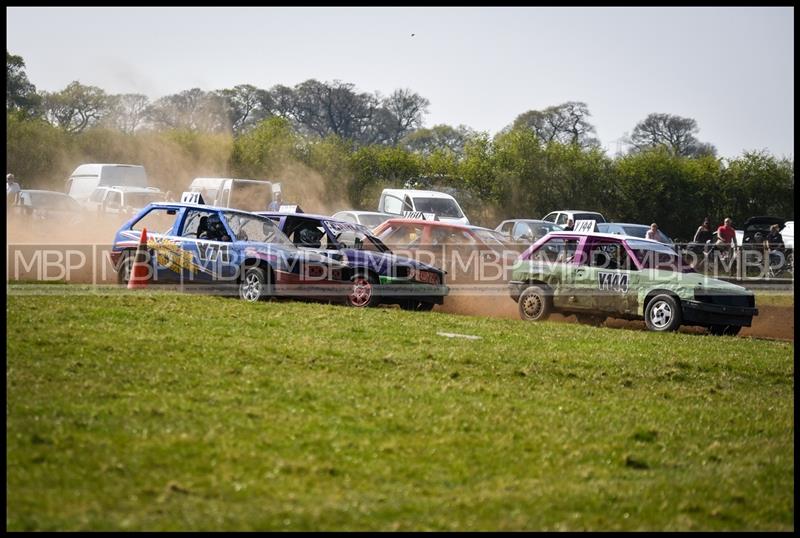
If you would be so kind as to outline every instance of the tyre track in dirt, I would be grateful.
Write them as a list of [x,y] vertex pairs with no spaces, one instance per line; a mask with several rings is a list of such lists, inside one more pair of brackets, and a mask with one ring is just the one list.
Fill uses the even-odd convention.
[[[517,305],[510,297],[486,296],[447,296],[443,305],[437,307],[436,311],[455,314],[483,317],[490,317],[520,320]],[[794,306],[758,306],[759,314],[753,318],[753,326],[743,328],[738,336],[794,341]],[[604,323],[604,327],[639,330],[645,330],[644,321],[632,321],[610,318]],[[576,317],[572,315],[552,314],[549,319],[554,321],[570,323],[577,323]],[[678,330],[683,333],[694,334],[705,334],[706,330],[700,327],[692,326],[683,326]]]

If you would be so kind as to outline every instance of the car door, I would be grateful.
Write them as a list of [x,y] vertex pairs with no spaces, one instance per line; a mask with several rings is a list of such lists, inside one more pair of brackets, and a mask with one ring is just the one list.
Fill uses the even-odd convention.
[[575,293],[576,272],[578,267],[575,262],[576,255],[580,256],[583,239],[579,237],[552,237],[537,247],[529,256],[531,277],[545,282],[553,291],[553,300],[555,308],[571,308],[574,299],[570,299]]
[[408,196],[405,196],[405,199],[399,197],[388,193],[384,195],[383,206],[382,204],[381,211],[385,213],[402,216],[405,211],[413,211],[413,207],[408,199]]
[[106,195],[103,201],[104,212],[111,214],[118,214],[122,212],[122,196],[120,191],[110,190],[106,192]]
[[[232,239],[236,234],[229,230],[224,216],[218,211],[202,209],[186,208],[180,231],[180,240],[181,250],[179,263],[181,272],[181,278],[184,283],[207,284],[211,282],[234,278],[236,269],[235,251],[232,247]],[[226,235],[221,236],[210,234],[209,223],[213,219],[220,219]]]
[[632,270],[635,266],[621,241],[593,238],[587,241],[585,250],[586,254],[576,272],[576,287],[578,291],[575,304],[582,309],[610,314],[621,314],[629,311],[631,302],[636,300],[635,292],[638,275]]

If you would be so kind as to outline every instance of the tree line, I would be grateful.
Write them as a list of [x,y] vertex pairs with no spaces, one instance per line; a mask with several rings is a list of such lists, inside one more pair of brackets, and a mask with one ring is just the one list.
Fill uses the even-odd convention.
[[407,185],[448,190],[456,194],[472,221],[493,226],[503,218],[539,218],[551,210],[569,207],[602,211],[611,220],[646,223],[655,222],[675,237],[688,239],[704,216],[717,220],[731,215],[737,223],[757,213],[793,217],[793,161],[763,152],[747,152],[733,159],[717,158],[714,145],[698,140],[696,120],[669,114],[653,113],[633,127],[625,154],[608,156],[598,142],[587,103],[571,101],[539,110],[527,110],[494,136],[459,125],[423,126],[430,101],[408,89],[399,89],[386,96],[358,91],[352,83],[307,80],[293,87],[277,85],[267,90],[245,84],[214,91],[192,89],[151,101],[145,95],[109,95],[101,89],[73,82],[60,92],[38,92],[25,75],[23,58],[7,53],[7,164],[23,181],[23,187],[57,184],[80,162],[136,162],[169,177],[178,188],[196,175],[226,175],[279,178],[290,166],[318,176],[323,197],[359,209],[375,209],[381,188]]

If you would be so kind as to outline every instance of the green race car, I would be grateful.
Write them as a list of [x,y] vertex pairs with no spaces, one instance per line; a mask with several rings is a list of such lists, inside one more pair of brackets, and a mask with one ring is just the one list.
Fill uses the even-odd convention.
[[705,326],[714,335],[736,335],[743,326],[751,326],[753,316],[758,314],[753,293],[743,287],[696,273],[671,246],[647,239],[592,232],[551,232],[521,254],[513,268],[510,292],[512,299],[518,302],[521,319],[534,321],[546,319],[552,312],[575,314],[580,322],[600,324],[608,317],[644,320],[648,329],[654,331],[675,331],[681,324]]

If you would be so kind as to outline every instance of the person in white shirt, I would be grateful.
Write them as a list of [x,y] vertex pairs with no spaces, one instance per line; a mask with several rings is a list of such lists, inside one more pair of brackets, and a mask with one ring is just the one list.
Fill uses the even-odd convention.
[[658,241],[658,228],[656,223],[652,223],[649,230],[646,233],[645,238],[653,240]]
[[7,176],[7,205],[13,205],[17,200],[20,190],[20,185],[16,182],[13,174],[9,173]]

